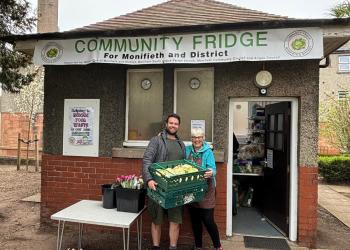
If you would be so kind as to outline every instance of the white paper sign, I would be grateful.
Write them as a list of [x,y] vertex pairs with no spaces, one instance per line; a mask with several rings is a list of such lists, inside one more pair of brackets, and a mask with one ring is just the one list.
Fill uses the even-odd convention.
[[268,167],[272,169],[273,169],[273,150],[269,149],[267,149],[267,167]]
[[200,128],[201,129],[205,132],[205,120],[191,120],[191,130],[196,128]]
[[91,107],[74,107],[70,109],[70,135],[68,139],[70,144],[79,146],[84,145],[93,145],[93,129],[94,109]]
[[64,106],[64,115],[63,138],[63,155],[80,156],[98,156],[99,148],[99,123],[100,99],[65,99]]

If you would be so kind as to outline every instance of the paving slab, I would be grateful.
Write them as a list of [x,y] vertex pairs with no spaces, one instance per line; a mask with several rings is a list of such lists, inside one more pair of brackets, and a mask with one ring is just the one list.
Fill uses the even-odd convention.
[[343,190],[348,190],[348,187],[342,186],[337,186],[334,188],[335,185],[329,185],[321,184],[319,185],[318,186],[318,203],[332,214],[348,227],[350,228],[350,198],[349,198],[337,191],[335,190],[342,190],[343,193],[345,191]]
[[335,191],[339,193],[350,193],[350,185],[331,185],[327,184],[328,187]]
[[33,195],[22,199],[21,201],[30,202],[40,203],[41,201],[41,195],[42,194],[38,193]]

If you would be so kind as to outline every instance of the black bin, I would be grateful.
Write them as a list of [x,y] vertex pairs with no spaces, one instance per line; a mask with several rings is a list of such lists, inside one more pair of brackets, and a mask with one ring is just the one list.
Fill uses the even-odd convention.
[[110,209],[116,208],[116,202],[115,189],[112,188],[112,184],[103,184],[102,186],[101,184],[102,196],[102,200],[103,208]]
[[144,208],[145,202],[145,193],[146,195],[145,189],[130,189],[119,187],[116,190],[115,194],[117,206],[117,211],[119,211],[137,213]]

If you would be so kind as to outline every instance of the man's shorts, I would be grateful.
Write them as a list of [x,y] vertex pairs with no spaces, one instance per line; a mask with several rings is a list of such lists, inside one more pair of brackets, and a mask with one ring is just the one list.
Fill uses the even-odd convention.
[[148,199],[148,210],[151,216],[153,224],[160,225],[164,222],[164,217],[167,216],[169,222],[173,222],[178,224],[182,224],[183,210],[183,206],[167,209],[163,208],[154,201],[152,199]]

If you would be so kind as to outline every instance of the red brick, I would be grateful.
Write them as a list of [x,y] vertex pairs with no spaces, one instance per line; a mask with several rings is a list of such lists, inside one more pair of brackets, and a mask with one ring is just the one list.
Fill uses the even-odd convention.
[[110,173],[110,169],[106,168],[96,168],[96,173],[109,174]]
[[82,172],[82,168],[80,167],[71,167],[70,166],[69,171],[74,172]]
[[50,160],[52,161],[48,161],[48,165],[55,166],[61,166],[61,161],[57,160]]
[[86,167],[88,168],[82,168],[82,172],[85,173],[95,173],[96,171],[96,169],[91,167]]
[[89,174],[85,173],[74,173],[75,177],[80,178],[88,178]]
[[80,167],[84,168],[89,167],[89,162],[83,161],[76,161],[75,164],[76,167]]
[[61,176],[66,177],[73,177],[76,175],[72,172],[63,172],[62,171]]
[[104,162],[90,162],[89,166],[94,168],[99,169],[101,168],[101,170],[104,166]]
[[94,184],[96,184],[96,181],[98,180],[92,179],[81,179],[81,183]]
[[51,176],[61,176],[61,172],[57,172],[51,171],[53,172],[48,172],[48,174],[46,175]]
[[90,175],[89,173],[89,178],[100,179],[101,179],[103,175],[101,174],[95,174],[91,173]]
[[[82,183],[82,179],[80,178],[76,178],[72,177],[74,178],[67,178],[68,183]],[[73,175],[74,177],[74,172]]]

